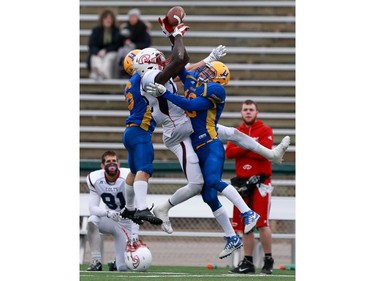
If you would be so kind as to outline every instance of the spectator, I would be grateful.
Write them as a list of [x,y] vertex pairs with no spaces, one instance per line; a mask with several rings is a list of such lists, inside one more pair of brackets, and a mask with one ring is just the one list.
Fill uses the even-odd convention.
[[[268,220],[269,216],[271,198],[271,194],[273,189],[271,182],[272,166],[270,161],[256,153],[249,151],[243,149],[228,141],[226,151],[226,155],[228,159],[235,158],[236,177],[231,180],[232,184],[238,188],[241,195],[248,206],[260,215],[260,219],[256,222],[256,227],[259,231],[260,239],[265,254],[263,267],[261,273],[268,274],[272,274],[273,266],[274,261],[272,257],[272,235]],[[241,114],[243,122],[237,129],[251,137],[267,148],[271,149],[274,141],[273,133],[271,128],[265,125],[262,121],[257,119],[258,111],[257,104],[251,100],[245,100],[242,105]],[[255,242],[254,233],[243,234],[244,258],[237,267],[230,271],[234,273],[255,273],[255,268],[252,255]],[[237,232],[243,232],[243,220],[238,209],[234,206],[234,211],[232,223]]]
[[120,48],[118,54],[118,62],[120,67],[119,73],[120,77],[129,77],[127,73],[122,68],[124,59],[128,52],[134,49],[143,49],[151,46],[151,42],[150,29],[149,23],[142,21],[140,18],[141,13],[139,9],[131,9],[128,13],[128,21],[124,25],[121,30],[120,41],[121,39]]
[[110,10],[104,10],[100,15],[98,25],[92,29],[92,32],[89,39],[89,45],[88,68],[90,72],[90,78],[97,79],[109,79],[114,78],[116,72],[117,66],[116,67],[117,51],[121,45],[120,38],[120,31],[117,25],[115,14]]

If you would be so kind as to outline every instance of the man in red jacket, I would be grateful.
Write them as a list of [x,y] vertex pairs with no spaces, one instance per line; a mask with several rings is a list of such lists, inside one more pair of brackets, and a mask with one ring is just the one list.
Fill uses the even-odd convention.
[[[260,219],[257,222],[256,226],[259,232],[261,243],[265,254],[263,267],[261,273],[268,274],[272,274],[273,266],[274,261],[272,257],[272,235],[268,220],[270,208],[271,195],[273,188],[271,184],[272,166],[271,162],[262,156],[251,151],[243,149],[230,142],[227,143],[226,154],[227,158],[235,158],[236,177],[231,180],[233,185],[238,187],[243,198],[250,208],[260,215]],[[242,105],[241,114],[243,122],[237,129],[253,138],[265,147],[271,149],[274,141],[273,131],[261,121],[257,119],[258,112],[257,105],[253,100],[246,100]],[[255,268],[252,255],[255,242],[254,233],[243,234],[244,258],[237,267],[230,271],[234,273],[255,273]],[[236,232],[243,232],[243,220],[238,209],[234,206],[232,224]]]

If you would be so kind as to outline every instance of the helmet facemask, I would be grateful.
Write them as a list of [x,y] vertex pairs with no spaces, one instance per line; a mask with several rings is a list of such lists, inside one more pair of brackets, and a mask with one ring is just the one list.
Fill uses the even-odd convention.
[[215,82],[224,85],[228,84],[228,83],[230,79],[230,74],[229,70],[226,66],[226,65],[218,61],[215,61],[211,63],[207,63],[203,68],[198,68],[197,70],[198,76],[199,74],[198,81],[200,83]]

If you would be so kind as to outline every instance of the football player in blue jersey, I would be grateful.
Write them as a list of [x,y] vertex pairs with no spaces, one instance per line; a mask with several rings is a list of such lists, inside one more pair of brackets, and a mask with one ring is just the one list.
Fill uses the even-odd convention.
[[176,95],[167,90],[163,85],[156,83],[149,83],[146,87],[147,92],[151,95],[164,98],[186,110],[191,120],[194,131],[191,135],[192,145],[198,157],[204,180],[204,184],[201,194],[203,199],[210,207],[214,213],[224,213],[222,217],[226,236],[227,242],[223,250],[218,257],[223,258],[229,256],[234,251],[242,246],[242,242],[230,224],[224,208],[219,201],[217,193],[220,192],[225,196],[240,210],[245,222],[245,233],[252,232],[258,219],[259,215],[250,209],[234,187],[221,179],[225,160],[225,154],[223,143],[218,139],[217,124],[223,110],[225,103],[226,94],[224,86],[230,81],[230,74],[229,70],[225,64],[218,61],[206,64],[203,68],[199,68],[196,72],[189,72],[184,68],[178,76],[184,84],[184,97]]
[[[142,193],[139,197],[147,195],[148,181],[153,172],[153,168],[152,164],[154,157],[154,150],[151,140],[151,136],[155,128],[156,123],[151,113],[151,109],[147,102],[140,93],[140,76],[136,74],[133,68],[126,68],[125,60],[132,60],[140,50],[133,50],[127,54],[124,60],[124,69],[132,76],[125,86],[124,95],[125,93],[125,101],[130,112],[130,114],[126,121],[126,128],[123,134],[122,141],[128,152],[128,163],[131,171],[126,178],[125,189],[125,195],[126,207],[122,210],[121,215],[129,218],[135,221],[136,223],[141,224],[146,220],[153,224],[161,224],[160,220],[152,215],[146,204],[137,205],[135,201],[137,192]],[[139,209],[136,209],[136,204]]]

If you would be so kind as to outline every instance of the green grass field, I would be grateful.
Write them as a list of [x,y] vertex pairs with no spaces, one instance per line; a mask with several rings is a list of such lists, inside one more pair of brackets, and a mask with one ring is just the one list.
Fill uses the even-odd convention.
[[108,266],[103,265],[103,272],[87,272],[86,269],[89,266],[85,264],[80,266],[80,281],[115,281],[122,280],[119,278],[123,278],[126,280],[141,280],[149,278],[155,281],[162,281],[166,280],[171,281],[195,280],[193,281],[208,280],[234,280],[246,278],[250,279],[253,281],[274,281],[276,280],[295,281],[295,271],[274,269],[273,275],[263,275],[257,274],[253,275],[245,274],[234,274],[228,273],[228,268],[220,268],[209,270],[204,267],[193,267],[171,266],[151,266],[147,272],[126,272],[122,273],[118,272],[108,272]]

